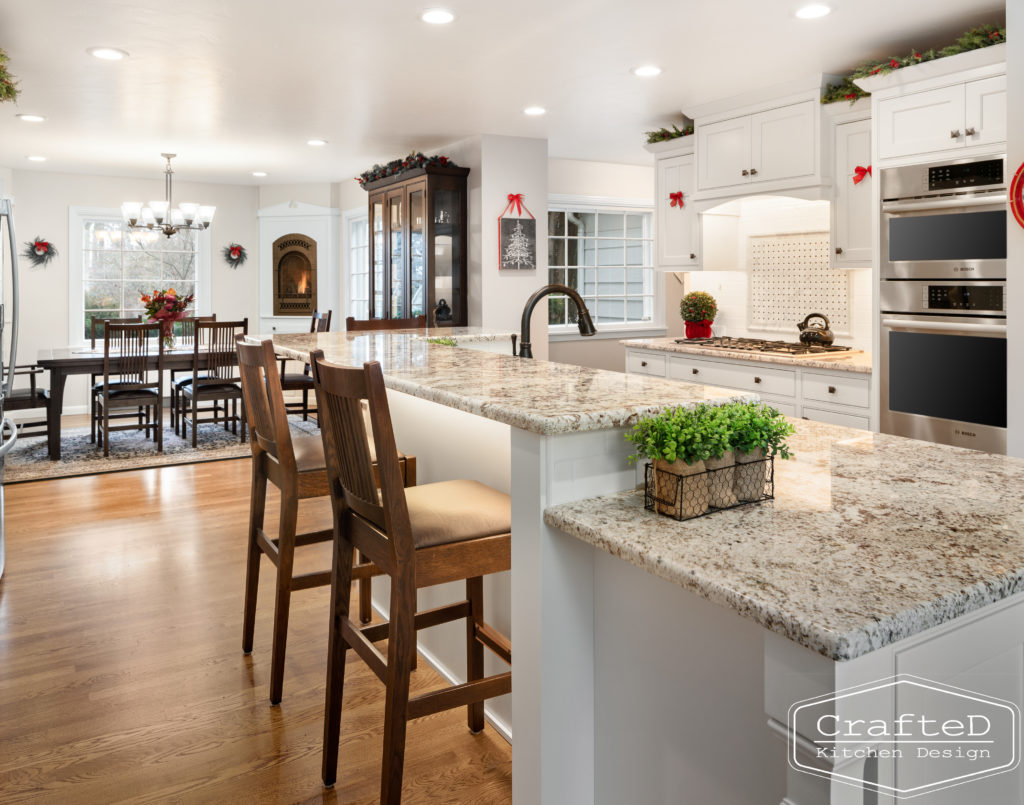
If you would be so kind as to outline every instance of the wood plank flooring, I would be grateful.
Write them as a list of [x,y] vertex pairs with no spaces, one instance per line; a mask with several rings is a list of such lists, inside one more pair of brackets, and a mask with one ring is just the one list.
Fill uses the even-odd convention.
[[[248,459],[20,484],[6,488],[7,567],[0,583],[0,803],[370,803],[378,800],[384,688],[359,660],[350,654],[342,728],[339,782],[334,790],[324,790],[320,781],[323,702],[326,668],[327,588],[300,591],[293,596],[283,703],[270,708],[268,694],[274,579],[270,562],[263,561],[254,653],[246,658],[240,650],[249,476]],[[415,721],[410,725],[404,788],[405,803],[507,803],[511,801],[511,748],[490,726],[478,737],[468,733],[462,708]],[[329,522],[329,503],[311,500],[300,508],[300,531]],[[298,572],[330,566],[329,544],[301,549]],[[441,686],[444,680],[422,661],[413,678],[414,694]],[[267,523],[276,521],[276,493],[272,493]]]

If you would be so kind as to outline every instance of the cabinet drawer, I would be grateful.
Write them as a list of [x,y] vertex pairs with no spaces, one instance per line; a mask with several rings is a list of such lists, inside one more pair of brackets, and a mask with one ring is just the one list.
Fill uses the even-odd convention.
[[763,368],[758,366],[699,361],[672,357],[669,365],[668,376],[673,379],[738,389],[771,396],[796,397],[795,371],[787,371]]
[[870,408],[870,379],[855,375],[830,375],[805,372],[802,378],[802,400],[813,400],[865,408]]
[[666,356],[635,352],[627,352],[626,363],[626,369],[627,373],[640,373],[658,376],[665,376],[666,372]]
[[810,420],[854,428],[870,430],[870,416],[838,412],[812,408],[805,405],[802,410],[803,417]]
[[776,409],[786,416],[795,418],[798,416],[796,403],[791,401],[779,400],[768,398],[762,398],[762,402]]

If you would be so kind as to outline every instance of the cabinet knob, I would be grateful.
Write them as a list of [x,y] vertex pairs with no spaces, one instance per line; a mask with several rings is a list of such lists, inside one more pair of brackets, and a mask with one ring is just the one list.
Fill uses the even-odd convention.
[[843,254],[843,250],[842,247],[837,247],[835,248],[835,252],[838,256],[839,255]]
[[810,418],[807,416],[802,416],[801,419],[805,420],[809,420]]
[[755,384],[760,384],[762,381],[763,380],[759,377],[755,376],[754,379]]
[[689,256],[691,260],[695,260],[696,258],[696,257],[695,253],[690,253],[690,255]]
[[750,171],[750,175],[753,176],[757,175],[758,173],[757,169],[753,168],[751,168]]
[[641,365],[642,367],[646,367],[648,365],[647,362],[648,361],[641,361]]
[[692,374],[695,375],[699,374],[699,370],[697,368],[693,368],[692,370]]
[[975,128],[974,127],[970,127],[965,130],[965,136],[975,136],[976,132]]
[[747,169],[743,169],[742,171],[742,175],[744,176],[748,176],[750,173]]
[[950,137],[953,139],[958,139],[961,135],[961,133],[959,129],[955,129],[950,132]]
[[831,394],[835,394],[837,389],[833,386],[828,386],[828,393]]

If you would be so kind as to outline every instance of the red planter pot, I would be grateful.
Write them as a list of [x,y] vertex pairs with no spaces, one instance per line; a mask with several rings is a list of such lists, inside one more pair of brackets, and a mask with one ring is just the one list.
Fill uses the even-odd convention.
[[710,338],[712,333],[711,329],[712,321],[708,320],[704,320],[699,322],[684,321],[685,331],[685,335],[687,339],[701,339]]

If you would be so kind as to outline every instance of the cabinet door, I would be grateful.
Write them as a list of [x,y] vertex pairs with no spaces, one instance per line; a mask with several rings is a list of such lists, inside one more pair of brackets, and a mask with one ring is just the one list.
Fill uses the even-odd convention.
[[[694,158],[691,154],[658,159],[656,164],[657,210],[657,230],[658,266],[694,266],[698,264],[697,249],[696,215],[691,198],[694,187]],[[682,206],[673,206],[670,194],[682,192]]]
[[1006,75],[966,83],[965,92],[965,136],[967,145],[978,145],[990,143],[1003,142],[1007,139],[1006,117],[1007,113]]
[[883,100],[878,103],[878,154],[880,158],[897,157],[958,148],[964,145],[965,96],[963,84]]
[[817,144],[815,134],[815,103],[811,101],[804,102],[762,112],[751,116],[751,158],[750,169],[752,182],[770,181],[814,175]]
[[835,125],[835,157],[834,174],[836,185],[836,197],[832,207],[833,224],[832,229],[832,265],[837,268],[851,268],[870,267],[872,260],[872,207],[873,176],[864,174],[863,179],[855,184],[857,169],[871,167],[871,119]]
[[385,195],[382,191],[372,195],[370,199],[370,226],[371,302],[370,317],[378,319],[387,318],[387,309],[385,304],[387,245],[385,230]]
[[408,295],[406,243],[405,188],[398,188],[387,193],[387,217],[389,240],[388,291],[388,318],[408,318]]
[[750,153],[750,116],[745,116],[703,126],[697,128],[696,152],[698,160],[698,187],[702,190],[739,185],[749,183]]
[[424,315],[427,310],[427,293],[425,247],[426,209],[426,181],[410,184],[408,188],[409,262],[409,317]]

